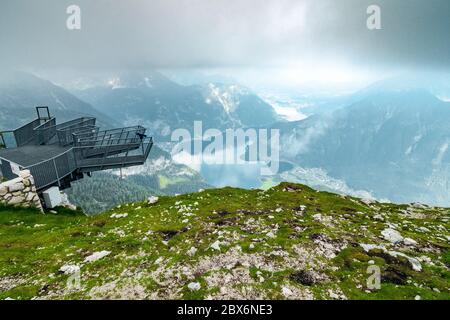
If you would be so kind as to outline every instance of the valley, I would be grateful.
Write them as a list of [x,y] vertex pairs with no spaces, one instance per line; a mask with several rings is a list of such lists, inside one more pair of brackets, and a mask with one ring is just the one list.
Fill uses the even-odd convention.
[[[0,82],[0,100],[3,106],[0,115],[0,125],[6,128],[28,118],[30,104],[46,104],[55,107],[55,113],[64,119],[76,115],[94,115],[108,127],[139,123],[149,129],[159,147],[154,159],[141,169],[131,169],[123,176],[128,188],[136,194],[171,194],[196,191],[201,188],[228,186],[254,188],[286,181],[305,183],[319,189],[357,196],[405,203],[418,201],[432,205],[450,206],[450,155],[448,151],[450,111],[449,103],[437,97],[447,94],[447,81],[395,78],[381,81],[354,93],[335,96],[308,95],[293,91],[280,91],[279,95],[263,90],[261,98],[251,90],[228,79],[225,83],[198,82],[182,85],[155,71],[118,74],[97,82],[84,78],[68,91],[47,81],[25,73],[9,75],[13,80]],[[204,131],[224,132],[228,129],[258,129],[279,130],[280,136],[278,172],[270,177],[261,176],[260,169],[262,164],[197,163],[195,154],[172,153],[173,144],[170,140],[173,130],[180,129],[193,133],[196,121],[200,122]],[[92,213],[116,205],[117,201],[100,201],[90,209],[74,196],[84,192],[83,181],[68,192],[73,201]],[[115,172],[96,177],[96,183],[103,179],[114,179]],[[152,167],[158,163],[166,163],[156,174]],[[218,153],[227,151],[219,147]],[[281,106],[286,109],[275,111]],[[138,200],[132,197],[128,201]]]

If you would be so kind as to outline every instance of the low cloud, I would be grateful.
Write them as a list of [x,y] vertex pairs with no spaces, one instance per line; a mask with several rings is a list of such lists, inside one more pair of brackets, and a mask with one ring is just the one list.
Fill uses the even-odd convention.
[[[256,67],[287,66],[300,62],[319,65],[326,62],[347,63],[376,67],[432,68],[448,70],[450,63],[450,43],[447,38],[450,27],[450,2],[446,0],[377,0],[314,1],[310,0],[249,0],[245,1],[229,0],[131,0],[125,1],[51,0],[35,1],[18,0],[14,1],[2,1],[0,5],[0,37],[2,45],[0,59],[4,65],[32,68],[55,68],[90,69],[133,68]],[[382,8],[382,30],[370,31],[366,28],[366,7],[375,2]],[[75,3],[81,7],[81,30],[69,31],[66,27],[66,7]]]

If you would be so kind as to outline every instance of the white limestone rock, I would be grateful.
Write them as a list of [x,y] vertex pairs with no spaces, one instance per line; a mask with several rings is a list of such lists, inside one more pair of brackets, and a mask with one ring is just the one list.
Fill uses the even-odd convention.
[[149,196],[147,200],[148,200],[148,204],[154,204],[158,202],[159,201],[159,197],[153,196]]
[[379,249],[385,251],[386,248],[385,247],[381,245],[369,244],[360,244],[360,245],[364,250],[364,251],[368,252],[374,249]]
[[293,295],[293,293],[291,289],[287,287],[283,286],[285,287],[282,287],[282,292],[283,296],[287,298]]
[[388,255],[389,254],[394,257],[398,257],[399,256],[403,257],[407,259],[411,265],[413,270],[418,272],[422,271],[422,266],[418,259],[411,257],[401,252],[392,251],[388,251]]
[[196,291],[200,290],[201,286],[202,285],[198,282],[192,282],[188,284],[188,288],[192,291]]
[[384,229],[381,233],[384,239],[394,244],[402,242],[404,238],[403,238],[399,232],[391,228],[386,228],[388,229]]
[[63,265],[59,270],[59,272],[63,273],[67,275],[70,275],[76,273],[80,271],[80,267],[77,265]]
[[417,244],[418,243],[414,240],[410,238],[404,238],[403,241],[404,244],[408,246],[416,246]]
[[266,236],[269,238],[274,238],[277,236],[271,231],[270,231],[266,233]]
[[109,217],[118,219],[121,218],[126,218],[128,215],[128,213],[126,213],[120,214],[114,213]]
[[198,250],[194,247],[191,247],[186,253],[187,255],[191,257],[195,255],[197,251]]
[[110,251],[99,251],[101,252],[96,252],[89,256],[84,259],[84,261],[85,263],[90,262],[94,262],[99,260],[103,258],[111,253]]
[[215,250],[220,251],[220,243],[221,245],[220,240],[219,242],[218,240],[214,242],[210,247]]

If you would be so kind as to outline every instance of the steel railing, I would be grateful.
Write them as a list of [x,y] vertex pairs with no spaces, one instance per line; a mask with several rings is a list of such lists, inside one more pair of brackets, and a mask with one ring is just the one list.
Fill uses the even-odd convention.
[[125,139],[137,137],[144,137],[146,129],[141,126],[134,126],[130,127],[120,128],[115,129],[111,129],[97,132],[93,134],[89,132],[83,132],[75,135],[75,144],[81,144],[87,141],[98,141],[116,139]]
[[4,143],[5,147],[19,147],[30,144],[35,144],[39,145],[48,143],[56,135],[58,138],[59,145],[66,146],[72,144],[73,140],[72,134],[82,130],[94,128],[95,126],[96,119],[92,117],[83,117],[59,124],[56,124],[56,119],[52,117],[49,119],[36,119],[14,130],[0,132],[0,135],[5,141],[4,136],[12,133],[14,138],[10,138]]
[[14,135],[16,142],[17,147],[23,146],[29,144],[30,142],[34,142],[34,128],[35,128],[41,124],[41,120],[40,119],[36,119],[15,130],[14,131]]
[[117,167],[123,167],[145,162],[153,145],[153,139],[151,138],[145,138],[133,144],[126,143],[124,144],[115,144],[107,146],[99,153],[98,157],[88,157],[88,152],[97,149],[90,146],[81,146],[73,147],[66,151],[50,159],[25,167],[21,167],[21,169],[28,169],[34,177],[36,188],[40,190],[49,186],[57,184],[59,187],[64,178],[72,174],[79,169],[85,172],[90,171],[95,171]]
[[[23,146],[35,141],[35,133],[34,129],[42,124],[42,119],[36,119],[14,130],[9,130],[0,132],[1,137],[4,142],[5,147],[10,148],[18,147]],[[5,140],[4,137],[7,135],[11,136]]]
[[39,190],[52,185],[57,184],[61,187],[61,180],[71,174],[77,169],[76,165],[76,161],[72,148],[52,158],[30,166],[22,168],[24,169],[28,169],[32,175],[34,179],[36,188]]
[[99,129],[96,125],[94,128],[84,129],[86,130],[80,130],[74,133],[72,133],[74,144],[76,145],[78,141],[87,140],[94,140],[96,137],[99,131]]
[[57,134],[60,145],[64,146],[69,145],[74,143],[73,134],[79,131],[83,131],[87,129],[91,129],[95,127],[96,119],[89,117],[85,117],[80,119],[79,117],[78,122],[70,124],[66,123],[57,128]]
[[41,145],[49,142],[56,134],[56,119],[53,117],[43,123],[35,128],[34,128],[33,132],[36,145]]
[[0,132],[0,140],[1,148],[15,148],[17,147],[16,140],[14,136],[14,131],[2,131],[4,132]]

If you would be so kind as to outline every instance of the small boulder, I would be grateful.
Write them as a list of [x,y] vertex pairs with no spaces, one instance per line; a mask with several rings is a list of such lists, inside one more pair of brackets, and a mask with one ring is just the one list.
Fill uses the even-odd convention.
[[63,265],[59,270],[59,272],[63,273],[67,275],[70,275],[76,273],[80,271],[80,267],[76,265]]
[[414,271],[421,272],[422,270],[422,266],[419,260],[415,258],[409,256],[401,252],[392,251],[388,251],[388,254],[394,257],[402,257],[406,258]]
[[383,238],[392,243],[395,244],[403,241],[404,238],[403,238],[399,232],[391,228],[386,228],[388,229],[384,229],[381,233],[383,237]]
[[270,231],[266,233],[266,235],[268,238],[272,238],[272,239],[276,237],[276,235],[271,231]]
[[114,213],[109,217],[118,219],[121,218],[126,218],[128,215],[128,213],[118,214],[119,213]]
[[198,282],[192,282],[188,284],[188,288],[192,291],[196,291],[200,290],[201,286],[202,285]]
[[148,196],[147,202],[148,200],[148,204],[154,204],[158,202],[159,201],[159,197],[154,196],[150,196],[149,198]]
[[408,246],[413,246],[417,245],[417,242],[414,240],[410,238],[404,238],[403,241],[404,244]]
[[287,298],[293,295],[293,293],[291,289],[287,287],[282,287],[282,292],[283,296]]
[[194,247],[191,247],[186,253],[187,255],[191,257],[195,255],[197,251],[198,250]]
[[89,256],[84,259],[84,262],[94,262],[101,259],[106,256],[110,254],[112,252],[108,251],[99,251],[101,252],[96,252]]
[[214,242],[210,247],[215,250],[220,251],[220,240],[219,242],[218,240]]

